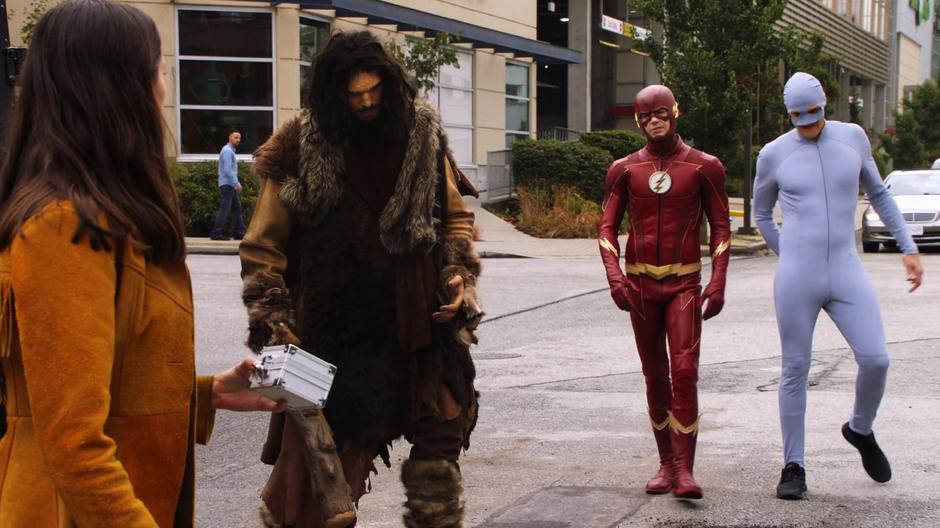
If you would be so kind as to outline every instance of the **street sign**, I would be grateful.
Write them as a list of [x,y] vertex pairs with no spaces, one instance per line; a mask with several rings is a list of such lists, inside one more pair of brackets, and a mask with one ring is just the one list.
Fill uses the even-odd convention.
[[601,25],[602,29],[610,32],[619,34],[631,39],[647,39],[650,35],[650,30],[606,15],[602,15]]
[[624,34],[624,22],[620,20],[606,15],[602,15],[601,27],[605,30],[611,32],[620,34]]
[[632,36],[634,39],[646,39],[650,37],[651,30],[637,26],[631,25],[632,31],[632,35],[627,36]]

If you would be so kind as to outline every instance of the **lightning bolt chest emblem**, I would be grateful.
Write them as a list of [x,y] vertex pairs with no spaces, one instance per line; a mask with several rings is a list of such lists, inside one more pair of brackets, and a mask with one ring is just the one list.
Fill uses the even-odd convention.
[[650,189],[656,194],[664,194],[670,190],[672,186],[672,178],[666,171],[655,171],[650,177],[648,183]]

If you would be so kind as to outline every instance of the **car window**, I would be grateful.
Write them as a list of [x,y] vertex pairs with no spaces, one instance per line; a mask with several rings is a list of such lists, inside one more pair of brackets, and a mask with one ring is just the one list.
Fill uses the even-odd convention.
[[922,172],[897,172],[890,175],[885,182],[892,194],[897,196],[904,195],[940,195],[940,171],[924,171]]

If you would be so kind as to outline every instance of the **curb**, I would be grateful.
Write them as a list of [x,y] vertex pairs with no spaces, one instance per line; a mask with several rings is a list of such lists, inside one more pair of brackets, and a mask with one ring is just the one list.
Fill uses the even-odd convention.
[[517,254],[495,251],[484,251],[477,252],[481,259],[482,258],[524,258],[539,258],[528,255]]
[[233,248],[222,246],[215,247],[205,246],[193,246],[187,245],[187,254],[200,255],[238,255],[238,247],[231,247]]
[[[238,241],[211,243],[201,240],[191,242],[187,241],[186,248],[187,254],[196,255],[239,255]],[[737,245],[732,245],[729,251],[732,256],[747,256],[756,255],[768,249],[766,242],[762,241],[755,241],[747,244]],[[553,258],[545,256],[535,256],[502,251],[493,251],[483,250],[478,252],[481,258],[487,259],[508,258]],[[707,246],[702,246],[702,257],[709,257],[709,250]],[[583,257],[588,257],[593,255],[579,255]]]
[[764,251],[769,249],[766,242],[761,242],[757,243],[754,243],[743,246],[732,246],[730,249],[730,255],[737,256],[748,256],[760,254]]

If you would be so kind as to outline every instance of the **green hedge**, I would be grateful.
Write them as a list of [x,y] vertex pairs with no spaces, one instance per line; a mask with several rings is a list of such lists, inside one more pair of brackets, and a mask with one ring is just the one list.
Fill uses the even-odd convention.
[[580,142],[563,142],[555,140],[523,140],[514,142],[512,146],[512,171],[514,183],[518,186],[530,189],[547,188],[553,185],[566,185],[575,188],[580,195],[599,204],[603,199],[605,173],[613,161],[612,155],[606,151]]
[[604,150],[610,153],[614,160],[622,158],[642,148],[647,143],[645,138],[641,133],[624,130],[602,130],[582,133],[580,137],[580,142],[586,145]]
[[[179,196],[186,227],[186,236],[208,237],[213,226],[219,203],[218,166],[217,161],[191,162],[181,162],[169,161],[169,170]],[[241,198],[242,213],[246,226],[250,219],[257,199],[258,183],[251,175],[251,164],[246,162],[238,162],[239,180],[243,187]],[[227,229],[231,229],[230,224]]]

